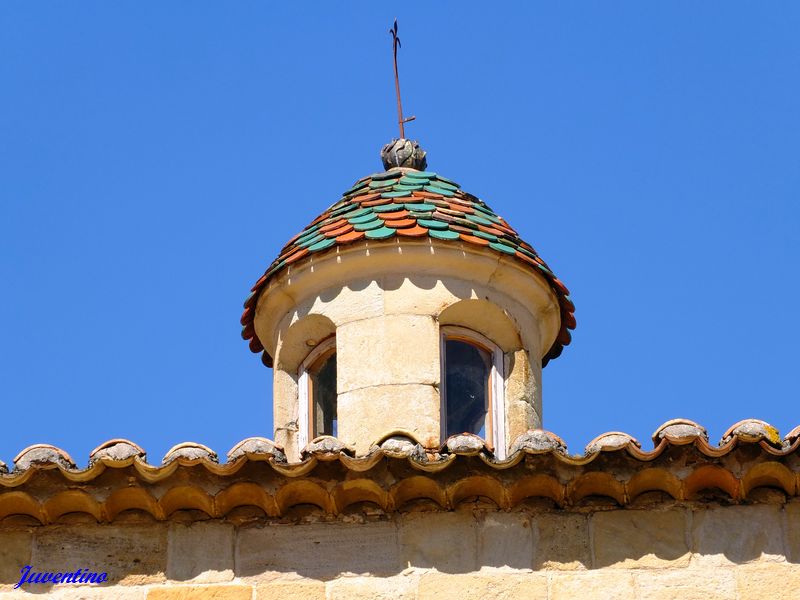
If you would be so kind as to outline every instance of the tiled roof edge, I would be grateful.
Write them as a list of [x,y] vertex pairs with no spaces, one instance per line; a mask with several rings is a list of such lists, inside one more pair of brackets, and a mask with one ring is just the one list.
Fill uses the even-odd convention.
[[38,471],[58,469],[68,481],[88,482],[108,468],[124,468],[132,466],[148,481],[158,481],[170,476],[176,468],[200,465],[215,474],[223,476],[235,474],[247,460],[268,462],[276,471],[291,477],[304,475],[313,463],[339,461],[349,470],[366,471],[385,458],[404,459],[422,471],[437,471],[447,467],[455,456],[477,456],[491,467],[502,470],[515,466],[528,455],[550,455],[561,464],[575,466],[588,465],[604,454],[623,453],[635,461],[644,463],[652,461],[672,447],[693,446],[701,454],[710,458],[724,457],[740,446],[759,446],[765,453],[779,458],[795,454],[800,446],[800,425],[782,439],[777,429],[761,420],[749,419],[738,422],[729,428],[718,445],[709,444],[706,429],[690,420],[676,419],[664,423],[653,435],[654,448],[644,451],[637,439],[623,432],[608,432],[600,435],[587,444],[582,454],[570,454],[562,439],[547,430],[531,430],[515,439],[507,458],[499,460],[480,437],[468,433],[450,436],[441,447],[434,449],[424,448],[415,440],[398,435],[386,436],[364,456],[354,456],[354,451],[337,439],[329,436],[313,440],[302,452],[303,461],[289,464],[281,446],[264,437],[247,438],[236,444],[227,454],[225,463],[220,463],[215,452],[204,445],[192,442],[178,444],[168,451],[159,465],[147,463],[145,451],[129,440],[115,439],[102,444],[91,453],[87,467],[79,468],[66,452],[54,446],[37,443],[24,449],[15,458],[11,470],[0,460],[0,488],[11,488],[25,483]]

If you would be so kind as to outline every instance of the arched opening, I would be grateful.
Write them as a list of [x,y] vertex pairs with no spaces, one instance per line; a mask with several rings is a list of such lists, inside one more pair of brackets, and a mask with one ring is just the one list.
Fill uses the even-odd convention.
[[441,350],[442,382],[441,426],[443,439],[462,433],[471,433],[483,438],[501,459],[505,457],[506,450],[503,366],[503,354],[499,347],[480,334],[462,327],[448,326],[442,328]]
[[337,401],[337,370],[335,338],[329,338],[317,346],[302,363],[298,375],[299,401],[299,440],[301,449],[307,445],[310,440],[323,435],[338,436]]

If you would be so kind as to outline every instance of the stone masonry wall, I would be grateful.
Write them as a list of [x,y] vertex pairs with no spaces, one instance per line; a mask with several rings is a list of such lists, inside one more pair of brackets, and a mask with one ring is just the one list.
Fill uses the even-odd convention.
[[[294,599],[314,600],[394,598],[405,599],[535,599],[562,600],[580,598],[743,600],[759,598],[800,598],[800,502],[769,502],[730,506],[703,503],[660,505],[645,509],[553,511],[532,506],[508,513],[465,504],[453,512],[417,512],[369,517],[364,513],[328,521],[321,515],[295,513],[293,522],[268,522],[242,514],[232,521],[158,522],[133,514],[110,525],[78,521],[37,527],[6,522],[0,530],[0,598],[34,598],[36,593],[64,599],[179,600],[194,598],[219,600]],[[108,585],[29,585],[12,590],[27,563],[36,571],[67,571],[82,567],[109,573]]]

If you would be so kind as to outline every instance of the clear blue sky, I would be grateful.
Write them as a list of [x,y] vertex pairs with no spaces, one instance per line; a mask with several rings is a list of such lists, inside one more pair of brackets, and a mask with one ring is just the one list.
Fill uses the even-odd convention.
[[379,170],[378,148],[396,134],[389,26],[396,15],[400,20],[402,85],[407,113],[418,115],[407,131],[428,149],[430,169],[456,180],[510,221],[571,288],[579,321],[572,345],[544,371],[544,426],[562,436],[574,453],[604,430],[626,430],[649,447],[652,430],[668,419],[684,416],[701,422],[715,440],[739,418],[762,417],[785,433],[800,422],[797,385],[800,331],[800,169],[800,4],[787,2],[433,3],[3,2],[0,6],[0,391],[4,416],[0,458],[8,463],[25,445],[55,443],[84,465],[91,448],[112,437],[128,437],[143,446],[154,463],[176,442],[204,442],[223,456],[236,441],[251,435],[271,436],[271,374],[240,338],[241,302],[282,245],[361,176]]

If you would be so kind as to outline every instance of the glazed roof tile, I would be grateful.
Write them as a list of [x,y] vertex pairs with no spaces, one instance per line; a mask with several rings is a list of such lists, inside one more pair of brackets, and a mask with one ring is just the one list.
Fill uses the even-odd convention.
[[755,490],[768,488],[790,498],[800,496],[800,440],[796,429],[782,439],[775,428],[759,420],[740,421],[727,431],[719,445],[710,445],[705,428],[691,421],[680,419],[667,422],[653,434],[654,448],[645,451],[628,433],[605,432],[589,443],[582,454],[570,454],[559,436],[543,430],[531,430],[514,441],[509,458],[498,462],[480,437],[468,433],[450,437],[438,450],[425,449],[406,432],[391,432],[378,441],[366,456],[358,456],[337,438],[323,437],[314,440],[304,449],[302,462],[288,463],[282,449],[266,438],[247,438],[233,447],[222,464],[212,450],[199,443],[181,443],[169,450],[160,465],[148,464],[145,451],[131,441],[117,439],[106,442],[91,453],[87,467],[79,468],[65,451],[49,445],[34,445],[20,452],[11,471],[0,469],[0,523],[20,523],[14,518],[31,518],[42,524],[58,523],[65,514],[85,513],[102,522],[112,521],[124,510],[140,510],[162,521],[182,510],[214,518],[229,518],[237,507],[259,507],[266,517],[284,517],[297,505],[314,505],[331,516],[341,514],[354,504],[369,502],[386,512],[401,510],[410,502],[431,502],[434,508],[449,510],[478,496],[505,510],[541,498],[557,509],[580,509],[585,506],[636,506],[641,497],[652,503],[654,491],[662,501],[743,503],[753,501]]
[[530,245],[523,241],[512,227],[483,201],[461,190],[459,184],[434,172],[394,168],[359,179],[343,196],[289,241],[253,288],[244,305],[245,310],[241,317],[242,335],[254,353],[262,352],[265,364],[270,365],[271,361],[253,327],[256,303],[260,294],[270,281],[287,267],[320,252],[333,251],[338,247],[361,242],[377,242],[410,237],[429,237],[440,242],[466,244],[514,258],[527,268],[544,277],[554,291],[560,305],[561,327],[556,340],[543,359],[543,366],[551,359],[558,357],[571,340],[570,330],[575,329],[574,305],[569,296],[569,291]]

